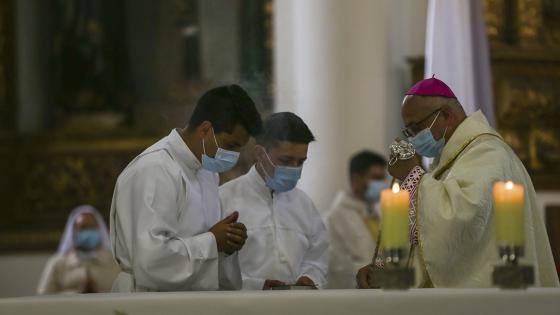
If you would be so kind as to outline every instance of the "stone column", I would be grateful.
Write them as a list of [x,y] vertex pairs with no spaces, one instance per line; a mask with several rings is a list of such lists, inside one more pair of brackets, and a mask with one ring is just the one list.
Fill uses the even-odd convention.
[[46,129],[48,110],[52,100],[52,94],[50,90],[50,77],[52,53],[52,31],[50,21],[51,8],[50,2],[42,1],[23,0],[14,2],[15,12],[15,41],[17,84],[17,99],[18,103],[17,116],[17,131],[23,133],[36,133]]
[[316,136],[317,142],[312,143],[299,187],[308,193],[323,213],[328,207],[336,191],[348,186],[348,158],[358,150],[366,148],[385,153],[387,145],[386,135],[388,110],[387,64],[388,56],[388,2],[363,0],[340,1],[336,0],[284,0],[275,2],[274,42],[275,46],[274,67],[276,87],[275,93],[276,111],[292,111],[301,116]]

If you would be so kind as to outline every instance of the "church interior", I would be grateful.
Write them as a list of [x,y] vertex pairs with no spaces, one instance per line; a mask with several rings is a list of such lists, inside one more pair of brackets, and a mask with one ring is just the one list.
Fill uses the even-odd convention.
[[[454,1],[456,11],[433,10],[439,0],[107,0],[0,0],[0,195],[2,200],[0,226],[0,314],[3,298],[34,297],[44,266],[59,245],[70,211],[81,204],[97,207],[107,225],[117,177],[134,157],[174,129],[185,127],[200,95],[210,88],[225,84],[239,84],[250,94],[263,118],[274,112],[292,111],[300,116],[316,134],[298,187],[310,196],[320,213],[326,215],[336,191],[348,188],[347,161],[354,152],[368,148],[389,158],[389,145],[402,134],[401,106],[405,92],[416,82],[428,77],[455,78],[451,86],[470,113],[481,109],[527,169],[536,191],[538,209],[545,225],[556,267],[560,271],[560,123],[560,28],[560,0],[508,0]],[[254,139],[242,151],[239,163],[230,171],[220,174],[221,185],[246,173],[253,163]],[[557,299],[545,305],[558,309],[559,291],[546,294]],[[480,11],[464,12],[471,2],[478,2]],[[464,34],[445,33],[447,27],[455,32],[467,28]],[[354,302],[351,293],[339,293]],[[481,59],[486,72],[477,70]],[[459,54],[447,60],[445,54]]]

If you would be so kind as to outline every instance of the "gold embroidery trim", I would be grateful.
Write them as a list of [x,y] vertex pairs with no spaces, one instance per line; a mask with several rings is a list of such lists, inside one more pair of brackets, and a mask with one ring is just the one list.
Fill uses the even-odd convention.
[[434,179],[439,180],[441,175],[450,168],[461,153],[474,141],[480,137],[484,135],[488,135],[496,137],[500,139],[502,138],[498,135],[491,133],[482,133],[472,137],[465,142],[463,144],[454,154],[453,156],[444,163],[442,167],[438,168],[438,170],[434,172]]
[[[425,252],[422,243],[420,218],[419,213],[419,209],[420,189],[421,183],[424,177],[422,176],[417,186],[416,198],[414,202],[416,211],[416,227],[418,234],[418,244],[420,251],[418,252],[418,256],[421,269],[423,273],[428,278],[422,279],[423,283],[418,285],[421,287],[435,287],[429,273],[428,268],[425,262],[423,253]],[[481,133],[467,140],[457,151],[453,156],[453,157],[447,160],[442,167],[437,170],[434,175],[434,179],[439,180],[439,178],[445,171],[449,169],[461,153],[474,141],[480,137],[484,135],[488,135],[496,137],[502,139],[500,136],[492,133]]]
[[[434,287],[432,283],[431,277],[428,271],[428,269],[424,259],[424,254],[423,256],[424,249],[422,245],[421,236],[419,209],[420,187],[422,181],[424,177],[423,175],[417,185],[416,197],[414,201],[414,207],[416,211],[416,227],[418,235],[418,244],[419,250],[418,255],[419,263],[421,270],[422,274],[421,281],[423,281],[416,286],[420,287]],[[427,286],[428,283],[432,286]],[[427,277],[424,279],[424,275]]]

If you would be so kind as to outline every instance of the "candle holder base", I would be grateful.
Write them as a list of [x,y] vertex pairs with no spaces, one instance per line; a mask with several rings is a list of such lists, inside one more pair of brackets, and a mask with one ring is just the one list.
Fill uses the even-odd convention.
[[406,268],[394,267],[392,268],[370,270],[370,276],[369,278],[373,280],[370,286],[374,288],[380,288],[392,290],[406,290],[415,285],[415,270],[411,268]]
[[492,277],[493,277],[493,284],[503,289],[524,289],[534,284],[534,271],[533,266],[525,265],[509,264],[503,265],[495,266]]

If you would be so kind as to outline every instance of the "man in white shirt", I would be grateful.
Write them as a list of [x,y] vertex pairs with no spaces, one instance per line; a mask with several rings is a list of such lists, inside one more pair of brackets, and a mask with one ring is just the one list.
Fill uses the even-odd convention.
[[237,289],[241,287],[241,278],[236,251],[242,247],[247,236],[245,226],[237,221],[238,215],[235,211],[222,220],[218,191],[219,173],[231,169],[236,163],[241,149],[248,141],[250,136],[254,136],[260,132],[262,127],[261,119],[252,100],[242,88],[236,85],[228,85],[209,90],[199,100],[186,128],[172,130],[170,134],[147,149],[133,160],[120,175],[115,187],[111,209],[110,231],[113,254],[122,271],[114,282],[113,290],[123,292],[146,291],[171,291]]
[[327,219],[331,242],[330,247],[329,274],[329,288],[337,289],[356,288],[355,275],[358,269],[371,262],[379,231],[380,213],[378,206],[381,191],[389,186],[386,176],[387,163],[384,157],[376,153],[365,150],[355,154],[350,161],[349,171],[351,191],[340,191],[335,198]]
[[325,286],[328,264],[328,239],[326,229],[320,216],[311,199],[302,191],[295,187],[301,175],[303,164],[307,158],[308,144],[314,140],[314,136],[302,119],[292,113],[285,112],[272,114],[263,124],[263,133],[257,137],[255,149],[256,163],[248,173],[220,187],[220,196],[225,214],[238,210],[240,219],[246,224],[248,233],[247,243],[239,253],[243,283],[243,289],[256,290],[265,289],[288,284],[315,286],[320,288]]

